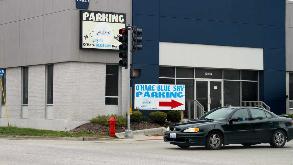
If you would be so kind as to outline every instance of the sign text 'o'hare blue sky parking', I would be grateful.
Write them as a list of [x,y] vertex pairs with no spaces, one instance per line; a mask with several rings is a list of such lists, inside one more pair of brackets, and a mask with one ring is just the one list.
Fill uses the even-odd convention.
[[136,84],[135,87],[135,100],[134,107],[135,109],[144,110],[185,110],[185,85],[181,85],[159,84]]

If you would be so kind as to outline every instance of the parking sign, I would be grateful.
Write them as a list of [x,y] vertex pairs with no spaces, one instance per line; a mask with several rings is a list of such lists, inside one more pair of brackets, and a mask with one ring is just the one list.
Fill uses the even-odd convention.
[[159,84],[136,84],[135,87],[135,100],[134,107],[135,109],[144,110],[185,110],[185,85],[181,85]]

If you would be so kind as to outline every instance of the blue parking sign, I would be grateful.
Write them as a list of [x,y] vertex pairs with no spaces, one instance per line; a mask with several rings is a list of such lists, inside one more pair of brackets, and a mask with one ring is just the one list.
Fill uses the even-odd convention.
[[1,68],[0,69],[0,77],[3,77],[5,73],[5,70]]

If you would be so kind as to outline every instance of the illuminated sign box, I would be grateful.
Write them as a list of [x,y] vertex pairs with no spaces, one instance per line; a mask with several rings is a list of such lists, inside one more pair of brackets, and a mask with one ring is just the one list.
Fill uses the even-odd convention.
[[80,22],[81,26],[80,35],[80,47],[83,49],[100,49],[115,50],[119,50],[119,45],[121,44],[119,41],[119,29],[124,28],[125,28],[126,20],[126,14],[120,13],[105,12],[97,11],[86,11],[82,10],[84,11],[80,11]]

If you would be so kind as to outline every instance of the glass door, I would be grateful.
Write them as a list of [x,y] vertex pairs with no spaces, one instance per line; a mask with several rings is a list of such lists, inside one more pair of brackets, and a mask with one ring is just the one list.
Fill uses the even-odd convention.
[[210,81],[210,106],[209,110],[219,107],[223,106],[222,105],[222,101],[221,103],[222,99],[221,100],[222,96],[222,82],[218,81]]
[[208,99],[209,101],[208,92],[208,81],[196,81],[196,100],[200,102],[199,103],[203,105],[204,106],[204,110],[207,111],[208,109]]
[[204,107],[205,111],[210,111],[210,110],[215,108],[220,107],[223,105],[222,100],[222,93],[223,95],[222,88],[222,81],[204,80],[199,80],[201,81],[196,81],[196,100],[198,100]]

